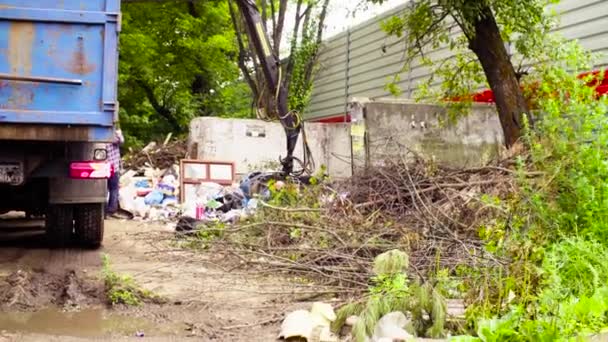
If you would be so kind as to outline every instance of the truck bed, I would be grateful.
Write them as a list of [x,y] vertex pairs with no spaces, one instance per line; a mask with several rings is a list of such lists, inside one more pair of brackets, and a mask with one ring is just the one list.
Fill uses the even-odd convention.
[[117,34],[120,29],[119,0],[0,0],[0,140],[31,140],[103,142],[111,140],[118,109],[116,85],[117,81]]

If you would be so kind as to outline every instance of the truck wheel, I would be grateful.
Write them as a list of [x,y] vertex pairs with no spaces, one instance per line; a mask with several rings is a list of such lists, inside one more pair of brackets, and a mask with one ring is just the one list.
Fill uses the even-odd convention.
[[103,239],[104,231],[104,208],[103,204],[85,204],[75,207],[75,230],[78,243],[83,247],[96,249],[96,248],[100,247]]
[[49,205],[47,209],[46,222],[46,235],[48,244],[52,247],[62,248],[66,247],[70,244],[72,237],[74,228],[74,224],[73,215],[74,217],[73,207],[69,205]]

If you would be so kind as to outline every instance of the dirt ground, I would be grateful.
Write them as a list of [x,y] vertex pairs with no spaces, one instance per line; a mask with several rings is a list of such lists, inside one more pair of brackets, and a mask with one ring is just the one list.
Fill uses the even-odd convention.
[[[143,335],[147,340],[256,341],[275,341],[283,315],[291,310],[310,307],[306,298],[313,291],[305,285],[298,286],[285,280],[238,267],[230,267],[220,255],[209,253],[194,253],[177,248],[167,239],[160,238],[171,233],[171,225],[121,220],[106,221],[106,234],[103,247],[97,251],[77,250],[50,250],[44,247],[40,223],[36,225],[26,224],[18,220],[1,220],[0,228],[0,341],[42,341],[121,340],[140,339]],[[165,298],[166,304],[147,304],[137,307],[106,307],[101,273],[103,253],[109,255],[112,270],[118,273],[132,276],[139,285]]]

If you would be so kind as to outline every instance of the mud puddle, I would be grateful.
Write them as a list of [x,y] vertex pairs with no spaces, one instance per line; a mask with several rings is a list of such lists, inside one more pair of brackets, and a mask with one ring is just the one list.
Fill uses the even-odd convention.
[[185,326],[181,324],[159,324],[142,318],[110,313],[103,309],[87,309],[75,312],[65,312],[53,307],[33,312],[16,312],[0,313],[0,331],[16,334],[37,334],[86,338],[93,338],[113,336],[137,336],[141,334],[148,336],[174,336],[183,334]]

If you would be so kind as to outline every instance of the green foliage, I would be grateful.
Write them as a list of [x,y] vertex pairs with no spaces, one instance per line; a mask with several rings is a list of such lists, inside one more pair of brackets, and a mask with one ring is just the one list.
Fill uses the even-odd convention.
[[138,306],[147,300],[153,300],[158,301],[161,299],[150,291],[142,289],[137,285],[132,277],[125,275],[119,275],[112,270],[108,254],[107,256],[105,253],[102,257],[102,271],[107,299],[110,305],[124,304],[130,306]]
[[316,60],[320,46],[320,42],[317,42],[315,34],[318,24],[317,20],[310,20],[307,27],[304,27],[302,37],[299,42],[291,42],[295,49],[293,53],[289,58],[292,58],[293,68],[289,88],[288,105],[290,110],[296,111],[300,113],[304,112],[310,102],[313,88],[313,77],[317,70]]
[[462,293],[464,289],[464,285],[462,281],[451,276],[448,269],[441,269],[434,274],[432,281],[436,282],[435,290],[445,298],[452,298],[457,299],[462,298]]
[[249,89],[239,78],[236,42],[226,1],[198,1],[191,7],[186,1],[174,2],[158,2],[147,2],[125,3],[123,7],[123,26],[120,38],[119,93],[121,125],[127,136],[127,145],[140,145],[169,132],[176,134],[186,132],[191,118],[198,116],[227,116],[246,117],[250,114],[251,98]]
[[284,185],[281,187],[278,186],[276,181],[272,180],[268,182],[268,188],[270,192],[271,196],[269,203],[273,205],[279,206],[296,207],[300,204],[303,197],[301,191],[299,184],[292,182],[280,182]]
[[208,222],[203,225],[197,227],[197,230],[191,235],[189,235],[185,242],[185,246],[192,249],[200,250],[204,250],[209,248],[215,240],[223,238],[226,228],[226,223],[217,221],[219,222]]
[[406,272],[409,265],[409,258],[406,252],[396,250],[392,250],[377,256],[374,260],[374,272],[377,276],[388,275],[390,276],[398,274],[403,274]]
[[597,289],[591,296],[571,297],[556,302],[551,293],[541,293],[540,298],[541,302],[552,302],[551,306],[542,306],[537,314],[531,319],[523,306],[513,307],[510,313],[500,318],[485,319],[480,322],[477,332],[480,341],[488,342],[501,341],[569,341],[580,340],[588,334],[601,332],[608,324],[608,286]]
[[[421,81],[416,85],[415,98],[420,101],[425,100],[440,101],[448,107],[451,121],[467,114],[472,101],[471,95],[481,88],[487,88],[489,85],[478,56],[471,50],[470,42],[476,35],[475,21],[489,9],[497,22],[502,40],[510,49],[510,62],[516,72],[526,72],[521,66],[546,61],[546,55],[561,47],[547,38],[550,30],[555,27],[556,22],[555,17],[546,11],[547,6],[559,2],[555,0],[510,1],[413,0],[405,10],[383,21],[380,26],[387,33],[400,39],[405,47],[405,54],[403,72],[424,67],[429,68],[430,78]],[[455,57],[434,61],[428,53],[439,48],[448,48]],[[386,89],[395,95],[400,94],[399,79],[398,75],[386,85]],[[367,0],[373,3],[382,3],[386,0]],[[457,101],[445,101],[449,99],[460,99]],[[460,29],[460,33],[456,33],[455,29]]]
[[[539,341],[572,340],[608,327],[607,285],[608,275],[607,211],[608,207],[608,133],[603,127],[607,124],[608,100],[606,96],[598,98],[587,79],[580,79],[575,76],[591,67],[590,55],[573,42],[568,43],[556,37],[547,37],[542,44],[556,44],[559,48],[538,50],[545,62],[537,64],[527,79],[529,83],[536,82],[525,90],[533,99],[535,112],[526,123],[527,127],[524,141],[527,151],[518,160],[518,182],[520,191],[510,202],[499,204],[508,212],[504,221],[483,227],[479,232],[487,242],[487,251],[510,260],[510,265],[483,270],[469,283],[472,293],[483,294],[484,299],[469,308],[469,317],[475,324],[478,337],[484,341]],[[530,177],[532,171],[536,176]]]
[[354,315],[359,317],[354,326],[352,334],[356,342],[366,341],[368,336],[372,335],[378,322],[384,315],[396,311],[408,312],[412,317],[412,326],[406,328],[410,333],[420,336],[427,336],[436,338],[445,336],[445,325],[447,313],[445,300],[430,283],[421,284],[417,283],[410,283],[406,273],[409,263],[407,254],[398,250],[391,250],[377,256],[374,261],[374,270],[375,276],[371,278],[371,285],[369,289],[369,295],[366,301],[347,304],[338,311],[337,318],[332,327],[333,331],[339,331],[348,317]]
[[577,297],[582,295],[590,296],[597,290],[608,283],[608,249],[605,245],[598,242],[579,237],[575,237],[566,239],[550,246],[543,261],[542,269],[547,278],[546,282],[550,289],[555,292],[554,295],[566,298],[569,296],[573,296]]

